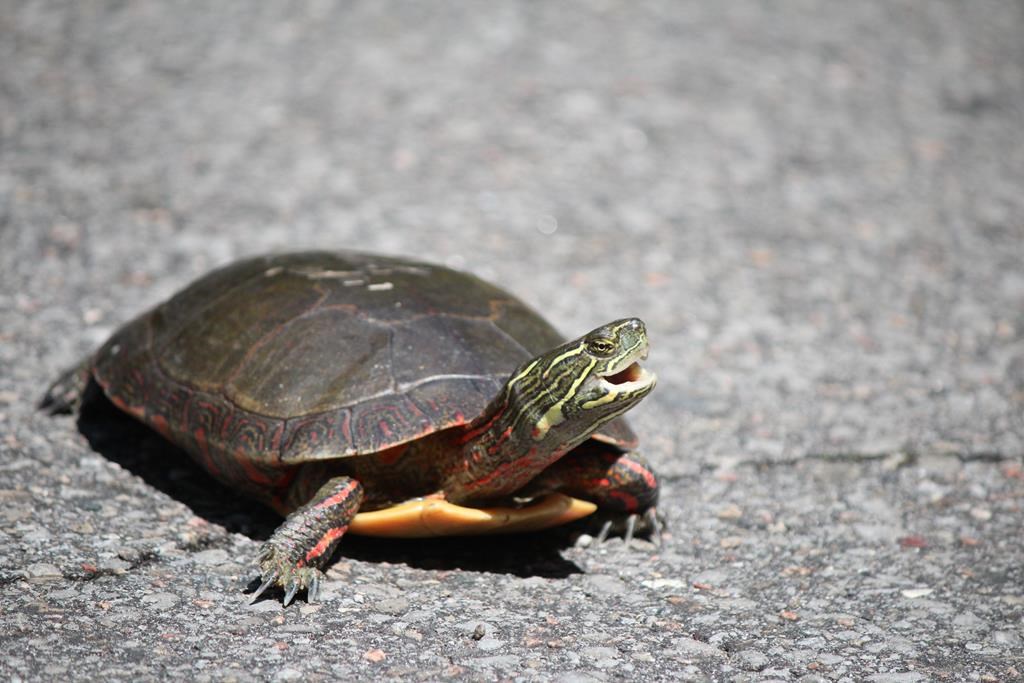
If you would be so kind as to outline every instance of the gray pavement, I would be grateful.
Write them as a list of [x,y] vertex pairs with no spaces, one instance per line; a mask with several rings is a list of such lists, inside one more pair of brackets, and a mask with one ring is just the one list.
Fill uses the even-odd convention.
[[[15,680],[327,680],[380,676],[424,680],[1012,681],[1024,677],[1024,6],[1014,1],[451,3],[47,3],[1,0],[0,28],[0,678]],[[628,314],[647,320],[659,386],[631,419],[664,479],[665,544],[583,546],[569,530],[514,539],[402,543],[353,539],[343,543],[320,605],[248,604],[243,592],[274,516],[228,495],[149,433],[100,407],[89,421],[44,417],[32,408],[47,383],[121,324],[210,268],[244,255],[304,247],[344,247],[411,255],[470,270],[515,291],[569,335]]]

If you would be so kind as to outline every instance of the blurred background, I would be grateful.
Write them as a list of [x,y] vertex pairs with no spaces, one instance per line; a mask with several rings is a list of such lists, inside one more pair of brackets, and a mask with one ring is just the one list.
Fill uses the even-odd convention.
[[728,3],[334,3],[3,3],[0,106],[4,298],[8,315],[31,314],[32,328],[9,333],[47,340],[26,345],[63,363],[88,350],[119,324],[209,268],[244,255],[273,250],[341,247],[410,255],[473,271],[518,293],[570,336],[619,316],[640,315],[651,327],[654,366],[664,379],[646,415],[687,424],[661,431],[660,452],[683,448],[699,459],[792,457],[812,451],[944,448],[968,452],[1022,451],[1024,262],[1024,75],[1024,9],[1016,2],[773,3],[742,0]]

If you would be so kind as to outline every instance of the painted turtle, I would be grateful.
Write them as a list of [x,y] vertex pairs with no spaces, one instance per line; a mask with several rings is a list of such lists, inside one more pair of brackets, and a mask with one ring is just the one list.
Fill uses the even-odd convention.
[[616,320],[568,343],[541,317],[508,293],[473,276],[434,265],[354,252],[308,252],[245,259],[212,272],[117,331],[99,350],[55,382],[40,405],[54,412],[76,409],[91,376],[116,406],[149,425],[234,489],[268,503],[286,517],[264,546],[260,564],[262,584],[253,599],[273,584],[285,588],[285,605],[304,587],[311,602],[317,598],[323,567],[345,531],[396,536],[482,533],[541,528],[578,518],[598,508],[629,519],[628,536],[640,513],[653,516],[658,490],[656,476],[634,449],[636,437],[620,416],[654,388],[655,376],[637,364],[649,350],[645,328],[639,319]]

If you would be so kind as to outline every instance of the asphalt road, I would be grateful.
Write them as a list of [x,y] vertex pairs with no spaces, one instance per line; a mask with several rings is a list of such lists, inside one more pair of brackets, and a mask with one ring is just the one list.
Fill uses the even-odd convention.
[[[0,677],[10,680],[325,680],[385,676],[413,680],[1024,681],[1024,47],[1024,6],[1014,0],[813,2],[307,3],[2,2],[0,21]],[[630,418],[663,480],[664,544],[584,546],[571,530],[512,539],[418,543],[345,540],[319,605],[246,604],[259,544],[277,523],[272,515],[232,497],[146,431],[100,405],[83,420],[43,417],[33,407],[47,383],[126,321],[210,268],[244,255],[308,247],[342,247],[409,255],[472,271],[516,292],[570,336],[628,314],[647,320],[659,387]]]

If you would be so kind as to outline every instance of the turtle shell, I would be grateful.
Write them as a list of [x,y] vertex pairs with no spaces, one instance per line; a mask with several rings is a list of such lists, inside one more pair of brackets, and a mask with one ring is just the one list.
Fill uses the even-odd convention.
[[[210,273],[121,329],[99,350],[93,361],[93,375],[116,405],[135,415],[196,456],[218,478],[256,491],[283,483],[278,473],[290,465],[314,460],[377,453],[436,431],[467,424],[482,413],[517,365],[565,341],[544,319],[512,295],[473,276],[439,266],[395,258],[345,251],[298,253],[245,259]],[[625,449],[634,447],[636,438],[621,418],[605,424],[594,437]]]

